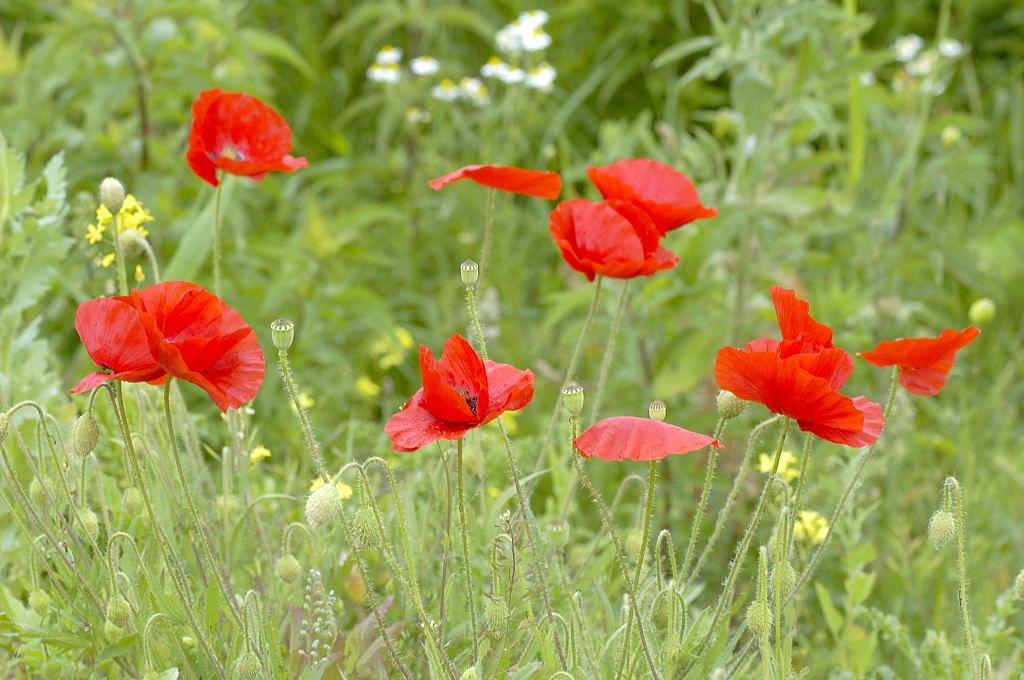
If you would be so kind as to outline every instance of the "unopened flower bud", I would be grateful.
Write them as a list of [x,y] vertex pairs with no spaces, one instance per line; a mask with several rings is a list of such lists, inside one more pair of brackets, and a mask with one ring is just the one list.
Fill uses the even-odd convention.
[[103,632],[107,640],[111,642],[116,642],[124,635],[124,629],[118,626],[109,619],[105,621]]
[[141,254],[145,251],[145,238],[139,230],[132,228],[128,228],[120,232],[117,237],[119,244],[126,256],[135,256]]
[[38,509],[39,508],[45,507],[46,499],[45,481],[38,476],[33,478],[29,485],[29,488],[28,492],[31,503]]
[[570,416],[577,417],[582,413],[585,397],[583,387],[575,383],[568,385],[562,390],[563,402],[565,408]]
[[126,514],[130,517],[135,517],[140,515],[144,506],[144,500],[141,492],[138,487],[132,486],[125,489],[122,498],[122,503]]
[[773,591],[778,590],[774,597],[784,600],[789,597],[796,585],[797,577],[794,567],[788,560],[774,564],[770,578],[770,584]]
[[624,546],[627,556],[634,561],[638,560],[645,548],[643,544],[643,536],[641,531],[637,529],[631,529],[625,536]]
[[938,510],[931,517],[928,524],[928,535],[933,547],[937,550],[941,549],[952,541],[956,534],[956,523],[954,517],[950,512],[943,510]]
[[119,628],[124,628],[127,624],[132,613],[130,604],[124,596],[117,592],[108,602],[106,612],[106,619]]
[[363,505],[354,512],[352,527],[357,541],[362,548],[377,548],[380,544],[380,540],[376,522],[376,518],[371,507],[367,505]]
[[235,670],[238,677],[247,680],[254,680],[261,677],[261,667],[258,657],[251,651],[245,651],[237,660],[235,664]]
[[651,620],[654,624],[656,630],[663,631],[667,629],[669,624],[669,620],[671,613],[670,609],[671,605],[670,599],[673,595],[671,590],[665,590],[655,600],[651,613]]
[[1014,593],[1018,599],[1024,600],[1024,568],[1018,574],[1015,579],[1014,584]]
[[726,419],[732,419],[737,417],[742,414],[746,407],[746,402],[742,400],[732,393],[723,389],[717,396],[716,402],[718,411],[720,417]]
[[326,483],[312,492],[307,500],[305,508],[305,519],[310,528],[315,530],[334,520],[341,514],[341,503],[337,488],[334,484]]
[[100,196],[101,202],[111,214],[116,216],[120,211],[123,205],[125,198],[125,189],[121,182],[115,178],[111,177],[107,177],[100,183]]
[[761,637],[765,635],[770,631],[772,624],[772,615],[767,605],[762,602],[755,601],[746,609],[746,620],[748,627],[756,637]]
[[988,654],[981,654],[980,673],[980,680],[992,680],[993,676],[993,671],[990,658]]
[[465,260],[460,267],[461,278],[464,285],[468,287],[475,286],[479,278],[479,267],[478,263],[472,260]]
[[270,323],[273,344],[277,349],[286,351],[290,349],[294,339],[294,323],[288,319],[280,318]]
[[548,539],[553,546],[559,549],[563,548],[568,544],[569,538],[569,525],[563,518],[557,517],[546,522],[543,527]]
[[945,126],[941,131],[940,135],[943,146],[950,147],[955,146],[962,139],[962,133],[960,129],[954,126]]
[[465,671],[464,671],[460,677],[460,680],[479,680],[479,674],[475,666],[471,666]]
[[188,649],[194,649],[197,643],[194,637],[188,636],[183,636],[180,638],[182,646]]
[[667,413],[667,407],[664,401],[656,400],[651,402],[650,402],[648,410],[650,419],[661,422],[665,420]]
[[499,595],[485,597],[484,607],[484,618],[487,628],[500,634],[504,632],[509,617],[510,611],[504,598]]
[[37,588],[30,593],[28,601],[30,606],[40,618],[45,617],[50,607],[51,599],[47,592],[41,589]]
[[302,570],[299,562],[295,556],[289,553],[284,555],[277,560],[275,569],[277,577],[282,581],[289,584],[293,583],[299,579]]
[[89,455],[95,448],[99,439],[99,426],[95,417],[90,413],[86,413],[78,418],[71,432],[72,448],[74,452],[78,457],[83,458]]
[[969,317],[972,323],[979,325],[984,325],[989,323],[995,318],[997,309],[994,301],[987,297],[976,300],[971,306],[969,310]]
[[93,542],[97,541],[99,534],[99,521],[97,515],[90,508],[84,508],[78,511],[76,519],[79,530]]

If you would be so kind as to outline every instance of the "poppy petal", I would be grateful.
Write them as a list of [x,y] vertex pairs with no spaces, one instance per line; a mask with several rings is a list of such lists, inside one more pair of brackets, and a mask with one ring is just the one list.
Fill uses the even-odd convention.
[[510,365],[494,362],[489,360],[485,362],[490,402],[483,422],[489,422],[505,411],[513,411],[522,409],[532,400],[534,393],[534,373],[529,370],[521,370]]
[[[463,339],[463,343],[453,342],[454,336],[445,344],[440,361],[436,360],[430,350],[424,346],[420,346],[420,362],[424,396],[424,405],[437,417],[447,422],[474,425],[480,421],[476,407],[482,394],[487,394],[486,375],[482,361]],[[469,354],[473,355],[479,363],[478,373]]]
[[453,440],[461,438],[473,426],[469,424],[457,424],[440,419],[425,407],[422,388],[413,397],[401,410],[390,418],[385,427],[385,431],[391,439],[393,450],[403,452],[413,451],[441,439]]
[[439,190],[452,183],[466,178],[484,186],[511,193],[523,194],[546,199],[556,199],[562,190],[562,181],[558,172],[533,170],[511,166],[495,165],[469,165],[432,180],[427,184],[434,190]]
[[976,327],[971,326],[959,331],[945,329],[938,338],[910,338],[882,342],[873,349],[858,355],[873,365],[880,367],[896,365],[900,367],[900,383],[911,393],[923,396],[934,396],[944,387],[949,372],[954,364],[956,353],[977,338],[980,332]]
[[[804,370],[827,381],[833,389],[838,390],[843,387],[853,371],[853,359],[847,352],[839,348],[832,348],[813,353],[795,354],[791,356]],[[781,357],[786,358],[785,354],[779,352]]]
[[114,379],[136,382],[149,380],[152,374],[162,372],[151,350],[137,310],[131,304],[129,298],[113,297],[89,300],[80,304],[76,311],[75,328],[90,358],[99,366],[112,370],[111,374],[91,374],[110,376],[103,380],[88,376],[75,387],[73,392],[86,391],[107,380]]
[[783,339],[799,343],[802,347],[791,347],[783,352],[784,357],[799,352],[812,352],[832,347],[833,332],[831,328],[814,320],[809,313],[809,304],[796,296],[795,291],[773,286],[770,291]]
[[659,460],[671,454],[683,454],[710,446],[721,447],[720,443],[712,437],[689,431],[673,425],[648,418],[628,417],[613,417],[597,422],[575,440],[574,444],[584,458],[595,457],[608,461],[646,461]]

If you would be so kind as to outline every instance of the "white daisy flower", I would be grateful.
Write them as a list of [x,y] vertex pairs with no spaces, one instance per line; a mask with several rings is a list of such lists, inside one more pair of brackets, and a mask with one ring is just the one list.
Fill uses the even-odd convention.
[[938,96],[942,94],[946,91],[947,87],[946,83],[940,80],[932,78],[925,78],[921,84],[921,91],[932,96]]
[[506,53],[518,53],[523,51],[523,37],[519,28],[514,24],[509,24],[498,31],[495,36],[495,41],[499,51]]
[[408,124],[413,126],[426,124],[430,122],[432,114],[416,106],[411,106],[406,109],[406,120]]
[[526,85],[531,88],[544,92],[550,92],[557,75],[556,70],[550,64],[544,63],[530,71],[526,78]]
[[549,21],[549,16],[547,12],[543,10],[530,10],[520,14],[517,20],[519,22],[525,26],[534,27],[544,26]]
[[397,63],[391,63],[385,64],[376,62],[367,69],[367,76],[370,81],[392,84],[399,83],[401,76],[401,72]]
[[526,79],[526,73],[523,69],[516,67],[508,67],[498,77],[501,81],[507,84],[515,84],[524,82]]
[[869,87],[873,85],[877,82],[876,76],[871,72],[862,72],[859,76],[859,81],[862,86]]
[[934,49],[929,49],[922,53],[907,64],[907,71],[913,76],[919,77],[927,75],[933,71],[938,62],[939,58],[938,53]]
[[540,51],[545,49],[551,45],[552,39],[541,27],[536,27],[528,31],[522,36],[522,46],[525,51],[530,52]]
[[494,78],[501,78],[510,68],[508,64],[503,61],[500,57],[492,56],[481,68],[481,75],[485,77]]
[[949,38],[940,39],[938,46],[938,51],[941,56],[948,58],[957,58],[963,54],[963,46],[961,42],[955,39]]
[[427,76],[436,74],[439,69],[439,63],[437,59],[424,55],[415,58],[410,61],[410,68],[415,75],[420,76]]
[[375,61],[380,64],[396,64],[400,62],[403,55],[403,50],[400,48],[386,45],[380,49],[376,56]]
[[434,98],[443,101],[456,101],[460,96],[460,89],[452,80],[445,78],[437,85],[432,88],[431,93]]
[[915,34],[909,34],[899,38],[892,44],[891,48],[895,53],[895,58],[901,62],[908,62],[916,56],[924,46],[924,42],[922,38]]
[[460,81],[459,88],[463,97],[479,105],[485,105],[489,100],[487,88],[478,78],[465,77]]

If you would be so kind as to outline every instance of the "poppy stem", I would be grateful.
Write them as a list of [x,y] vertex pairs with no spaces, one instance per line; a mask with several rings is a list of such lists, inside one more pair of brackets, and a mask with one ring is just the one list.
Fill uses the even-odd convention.
[[488,187],[485,211],[482,242],[479,263],[479,274],[476,285],[481,287],[486,266],[488,265],[490,251],[492,246],[493,234],[494,210],[496,190]]
[[[575,471],[580,481],[588,491],[593,499],[599,511],[602,523],[612,542],[615,554],[628,594],[630,605],[630,611],[637,621],[638,634],[646,659],[650,671],[654,680],[660,680],[661,676],[658,672],[645,635],[637,601],[636,590],[630,578],[625,555],[615,529],[613,519],[606,503],[600,493],[585,473],[579,460],[579,455],[574,443],[576,436],[578,416],[569,415],[571,435],[570,445],[570,456]],[[628,637],[623,643],[628,649]]]
[[[709,453],[704,484],[702,490],[700,500],[692,524],[691,531],[681,571],[685,575],[692,561],[703,518],[714,477],[718,454],[718,448],[714,446],[709,446],[704,448]],[[727,419],[720,417],[713,433],[713,439],[719,440],[724,430]]]
[[[776,422],[781,416],[774,415],[754,427],[749,437],[744,455],[740,467],[735,476],[733,484],[728,494],[725,502],[718,514],[715,526],[709,539],[691,573],[687,576],[683,591],[687,589],[695,582],[718,540],[735,502],[762,431],[768,426]],[[684,567],[683,574],[687,573]]]
[[470,615],[471,631],[470,636],[473,642],[473,663],[476,664],[479,656],[478,630],[477,623],[471,564],[469,554],[469,545],[465,503],[463,460],[463,438],[458,438],[457,443],[457,451],[456,472],[458,511],[461,537],[465,592]]
[[814,436],[811,432],[807,432],[805,442],[801,458],[801,465],[792,507],[786,532],[784,543],[783,558],[787,557],[790,550],[792,549],[795,524],[799,515],[803,490],[809,462],[809,457],[813,446]]
[[219,298],[221,295],[221,268],[222,246],[222,230],[220,213],[221,207],[221,197],[223,192],[223,188],[226,178],[223,173],[218,173],[220,176],[215,192],[215,196],[213,220],[213,259],[214,281],[214,292]]
[[770,488],[777,473],[791,418],[785,416],[774,455],[772,469],[764,483],[753,515],[742,537],[733,557],[732,563],[706,635],[694,654],[694,659],[683,673],[686,674],[700,658],[701,654],[715,635],[715,629],[731,598],[732,592],[741,567],[755,531],[766,506]]
[[119,295],[128,295],[128,289],[125,251],[121,241],[118,229],[119,218],[117,214],[113,216],[114,230],[114,241],[118,291]]
[[976,659],[973,631],[970,619],[968,599],[968,585],[966,567],[966,528],[964,518],[962,490],[957,479],[951,476],[946,478],[944,484],[948,499],[948,505],[955,518],[957,549],[958,583],[958,600],[962,617],[964,640],[972,680],[979,677]]
[[599,417],[603,396],[613,357],[622,314],[626,305],[631,279],[626,279],[623,284],[617,306],[612,318],[600,369],[598,382],[588,423],[593,424]]
[[[657,460],[651,460],[649,467],[649,473],[642,536],[633,582],[633,592],[639,592],[641,575],[649,539],[650,528],[653,510],[657,468]],[[629,644],[633,620],[633,612],[632,607],[627,616],[627,622],[621,658],[616,678],[621,678],[628,658]]]
[[279,368],[286,394],[291,402],[299,420],[307,450],[311,456],[317,476],[321,477],[325,484],[332,483],[321,452],[320,445],[312,426],[308,413],[299,400],[298,393],[293,377],[286,349],[278,349],[278,360]]

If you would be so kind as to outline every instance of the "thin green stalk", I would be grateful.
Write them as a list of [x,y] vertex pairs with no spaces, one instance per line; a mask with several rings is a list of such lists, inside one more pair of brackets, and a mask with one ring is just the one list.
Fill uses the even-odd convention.
[[605,348],[600,368],[599,378],[592,402],[590,417],[588,422],[592,424],[599,418],[604,393],[613,357],[622,314],[625,309],[631,280],[627,278],[623,283],[619,299],[611,321],[608,337],[605,344]]
[[966,565],[966,528],[964,519],[963,500],[962,491],[958,481],[953,477],[949,477],[945,480],[945,484],[956,525],[958,580],[958,598],[962,621],[965,646],[972,680],[979,678],[972,625],[970,620],[968,594],[968,585]]
[[473,664],[477,663],[479,656],[478,628],[477,623],[475,601],[475,592],[473,587],[472,572],[469,554],[469,544],[467,522],[465,510],[465,500],[463,462],[463,439],[459,438],[457,442],[457,470],[456,474],[458,511],[459,515],[463,563],[465,594],[470,614],[471,634],[473,645]]
[[799,515],[804,485],[808,467],[810,454],[813,447],[814,435],[809,432],[806,435],[805,442],[801,456],[801,465],[791,512],[790,512],[788,524],[784,528],[783,545],[784,547],[783,558],[786,558],[792,547],[795,524]]
[[324,483],[331,483],[319,443],[308,414],[299,401],[297,389],[293,377],[286,349],[278,349],[278,356],[279,368],[285,390],[297,414],[303,434],[306,446],[312,458],[316,474],[323,479]]
[[[641,544],[641,548],[637,560],[633,583],[633,592],[639,591],[641,575],[647,548],[654,502],[654,498],[657,468],[657,460],[651,460],[649,466],[649,474]],[[625,669],[630,644],[630,638],[633,620],[633,609],[631,608],[627,615],[627,621],[622,652],[616,678],[621,678]]]
[[493,233],[494,209],[496,190],[492,188],[487,188],[487,194],[483,233],[479,265],[479,274],[476,286],[482,286],[483,277],[487,266],[489,262],[489,256],[492,245]]
[[[768,577],[767,564],[767,550],[765,546],[761,546],[759,552],[757,582],[757,604],[763,608],[762,612],[767,612],[767,581]],[[770,639],[772,625],[765,625],[759,637],[759,643],[762,660],[762,680],[772,680],[771,644]]]
[[772,470],[762,486],[762,490],[752,518],[745,531],[737,548],[721,594],[715,609],[708,632],[694,654],[694,660],[689,665],[688,670],[695,664],[714,635],[714,631],[730,600],[736,580],[753,536],[764,510],[773,480],[777,473],[786,437],[791,421],[790,417],[785,417],[775,451]]
[[214,280],[214,293],[219,297],[221,294],[221,286],[222,282],[221,273],[222,241],[222,229],[220,213],[221,207],[221,199],[224,183],[226,179],[221,172],[215,192],[215,199],[213,221],[213,258]]
[[125,260],[126,256],[122,245],[118,228],[118,215],[113,215],[113,237],[114,243],[118,289],[119,295],[128,295],[128,290],[127,273]]
[[762,430],[778,420],[781,416],[775,415],[755,426],[749,437],[744,455],[725,503],[718,514],[715,526],[708,541],[691,573],[687,576],[683,591],[687,589],[695,582],[712,551],[729,517],[751,460]]
[[[707,505],[712,484],[718,456],[718,448],[714,446],[709,446],[704,449],[709,453],[704,484],[702,490],[700,499],[692,525],[691,531],[681,571],[686,574],[692,561],[704,514]],[[714,430],[713,439],[720,440],[728,419],[720,417]]]
[[243,627],[242,618],[222,565],[210,543],[190,490],[187,477],[183,468],[177,444],[170,404],[170,386],[172,381],[168,380],[164,387],[164,412],[174,464],[194,529],[199,538],[199,543],[211,570],[215,575],[215,579],[235,622],[239,627]]
[[139,242],[145,253],[152,269],[154,283],[160,283],[161,279],[160,272],[156,256],[152,248],[147,239],[143,238],[139,240]]
[[[606,503],[598,490],[583,470],[579,460],[579,456],[573,444],[570,450],[570,456],[575,471],[581,482],[591,495],[597,507],[606,531],[611,538],[617,562],[623,577],[630,604],[630,609],[637,621],[638,634],[648,667],[654,680],[660,680],[661,676],[658,671],[645,635],[637,598],[637,592],[630,577],[625,555],[615,530],[613,519]],[[577,424],[575,416],[570,416],[570,426],[574,441]],[[628,646],[628,640],[624,640],[624,645]]]

